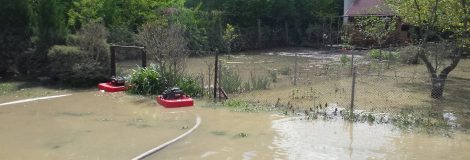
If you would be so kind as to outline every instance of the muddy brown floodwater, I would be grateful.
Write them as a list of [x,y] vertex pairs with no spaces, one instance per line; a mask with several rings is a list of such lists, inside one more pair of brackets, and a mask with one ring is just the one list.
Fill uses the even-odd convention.
[[449,159],[462,160],[470,158],[470,135],[455,131],[450,137],[436,136],[410,132],[405,133],[389,125],[345,122],[339,119],[326,121],[321,120],[307,121],[297,117],[285,117],[270,113],[244,113],[232,112],[226,109],[200,108],[201,102],[197,102],[195,108],[165,109],[155,104],[154,100],[122,94],[108,94],[96,92],[81,92],[62,98],[11,105],[0,107],[0,159],[121,159],[130,159],[183,133],[195,124],[195,115],[201,115],[202,124],[190,135],[145,159],[181,159],[185,160],[202,159],[280,159],[299,160],[322,159]]
[[184,132],[188,126],[194,126],[195,116],[189,112],[179,112],[175,110],[165,110],[146,100],[121,94],[108,94],[96,92],[85,92],[83,93],[75,93],[71,96],[60,98],[6,106],[0,107],[0,159],[116,159],[130,159]]

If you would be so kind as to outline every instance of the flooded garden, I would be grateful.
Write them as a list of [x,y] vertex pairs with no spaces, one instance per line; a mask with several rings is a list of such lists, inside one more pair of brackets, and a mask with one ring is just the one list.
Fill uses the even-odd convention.
[[158,152],[151,155],[145,159],[337,159],[465,159],[469,157],[470,135],[461,131],[454,131],[446,136],[404,131],[390,124],[381,124],[345,121],[339,116],[327,120],[321,119],[309,120],[304,116],[288,116],[271,112],[238,112],[229,107],[215,107],[205,101],[197,101],[195,108],[165,109],[157,104],[151,98],[131,96],[119,93],[111,94],[94,91],[86,91],[59,98],[17,104],[0,107],[1,132],[0,137],[2,144],[0,152],[0,159],[130,159],[183,133],[194,125],[196,114],[201,117],[202,123],[193,133]]
[[[402,95],[391,94],[385,100],[364,98],[359,94],[353,118],[349,114],[347,106],[350,77],[324,74],[323,66],[340,67],[342,52],[322,55],[312,51],[310,54],[301,54],[298,65],[300,69],[297,85],[292,84],[293,74],[279,74],[276,82],[272,82],[267,88],[255,90],[242,90],[228,94],[230,99],[221,103],[210,102],[205,98],[196,98],[195,107],[176,109],[166,109],[156,103],[155,97],[139,96],[122,93],[103,93],[94,89],[68,90],[13,83],[2,83],[4,92],[0,98],[0,104],[28,98],[55,95],[67,95],[63,97],[4,105],[0,106],[0,137],[2,144],[0,151],[0,159],[131,159],[186,132],[196,124],[196,117],[200,116],[202,122],[192,133],[157,152],[144,158],[148,159],[309,159],[467,159],[470,155],[470,134],[468,134],[468,108],[462,105],[466,101],[457,101],[451,97],[443,101],[440,106],[427,106],[430,102],[425,98],[426,92],[417,88],[399,89],[402,84],[411,82],[407,80],[384,77],[383,80],[368,77],[370,81],[382,82],[379,86],[364,79],[358,84],[369,88],[359,88],[359,93],[368,94],[363,96],[378,98],[378,92],[370,93],[375,90],[391,91],[395,90]],[[222,60],[233,71],[237,71],[241,81],[249,81],[252,76],[269,77],[269,71],[293,67],[294,55],[281,52],[265,52],[265,54],[222,56]],[[188,69],[193,74],[206,75],[204,83],[206,89],[210,87],[207,72],[213,57],[197,58],[189,58]],[[466,59],[455,77],[466,77],[469,67]],[[357,53],[356,58],[360,60],[367,54]],[[393,70],[383,71],[383,75],[394,74]],[[420,68],[411,69],[405,66],[401,70],[420,70]],[[414,106],[412,110],[403,110],[408,106]],[[341,90],[334,94],[342,85],[345,91]],[[347,69],[337,70],[347,73]],[[419,76],[414,81],[421,82]],[[447,100],[454,102],[446,105]],[[397,98],[401,103],[395,104]]]

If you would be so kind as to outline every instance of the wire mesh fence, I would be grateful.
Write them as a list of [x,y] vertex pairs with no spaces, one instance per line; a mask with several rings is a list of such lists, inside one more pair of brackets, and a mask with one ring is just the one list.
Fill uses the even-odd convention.
[[[455,98],[469,92],[459,87],[469,87],[468,74],[464,71],[467,64],[455,70],[455,76],[449,76],[445,83],[444,98],[439,100],[431,98],[432,85],[430,75],[424,65],[410,65],[402,64],[397,60],[387,60],[372,58],[363,51],[355,52],[354,63],[352,63],[350,51],[346,54],[337,49],[328,51],[309,51],[275,52],[258,55],[234,55],[222,56],[221,65],[220,86],[227,92],[230,99],[249,102],[256,105],[276,107],[281,106],[300,109],[305,109],[332,106],[340,108],[349,108],[354,101],[354,108],[369,110],[387,110],[396,111],[403,108],[418,107],[425,107],[459,105],[463,107],[470,101],[463,98]],[[355,82],[351,73],[355,73]],[[355,92],[353,97],[353,83]]]

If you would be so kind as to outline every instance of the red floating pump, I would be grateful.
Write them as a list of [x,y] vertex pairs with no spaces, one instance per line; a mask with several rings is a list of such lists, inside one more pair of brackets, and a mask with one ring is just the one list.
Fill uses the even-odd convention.
[[117,78],[113,76],[111,79],[111,82],[103,83],[99,83],[98,85],[98,89],[100,90],[104,90],[106,92],[117,92],[126,91],[127,89],[125,86],[125,79],[121,77],[117,77]]
[[166,108],[174,108],[185,107],[189,107],[194,105],[194,100],[178,88],[177,87],[173,87],[175,88],[169,89],[164,91],[162,95],[157,96],[157,101],[158,103]]

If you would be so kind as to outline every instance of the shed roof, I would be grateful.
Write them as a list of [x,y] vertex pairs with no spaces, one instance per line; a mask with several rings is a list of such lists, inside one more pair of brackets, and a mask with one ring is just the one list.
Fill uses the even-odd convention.
[[358,16],[390,16],[395,15],[390,8],[385,5],[384,0],[352,0],[353,2],[351,6],[344,14],[344,16],[351,16],[349,17]]

